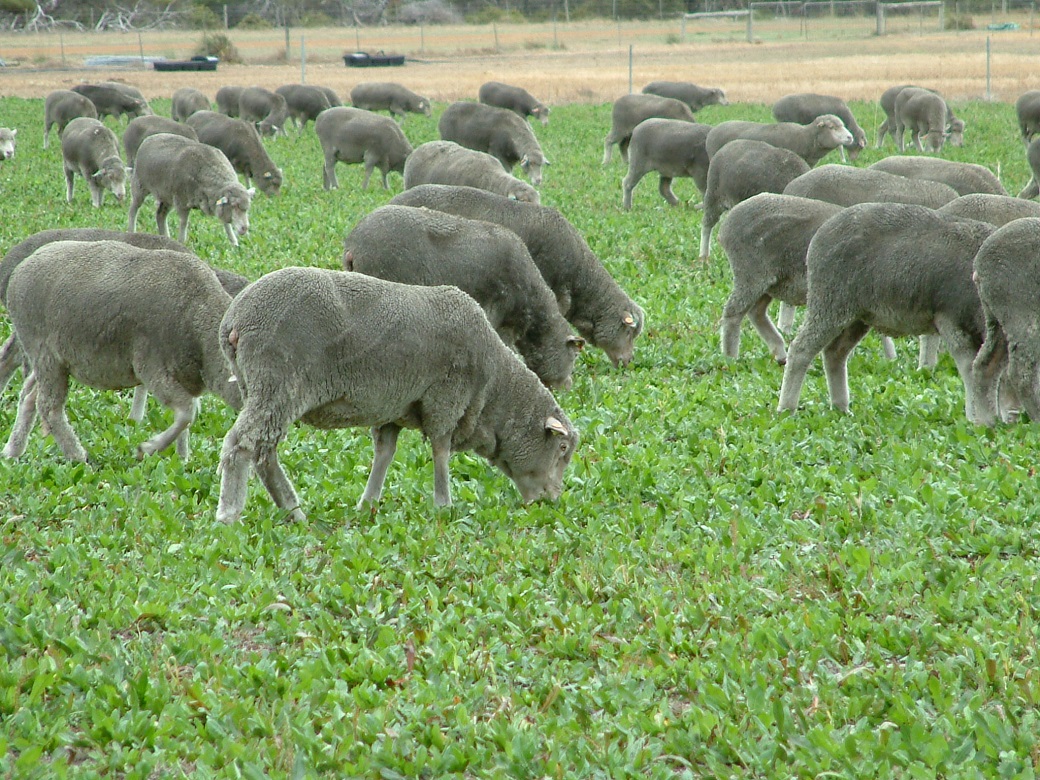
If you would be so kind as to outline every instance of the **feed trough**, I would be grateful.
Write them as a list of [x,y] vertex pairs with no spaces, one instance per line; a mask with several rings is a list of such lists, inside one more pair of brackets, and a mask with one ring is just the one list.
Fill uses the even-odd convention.
[[405,55],[401,54],[387,54],[380,51],[373,54],[365,52],[355,52],[343,55],[344,63],[349,67],[402,66],[405,61]]
[[157,71],[215,71],[217,68],[218,58],[207,56],[195,56],[188,60],[177,61],[169,60],[157,60],[153,62],[153,68]]

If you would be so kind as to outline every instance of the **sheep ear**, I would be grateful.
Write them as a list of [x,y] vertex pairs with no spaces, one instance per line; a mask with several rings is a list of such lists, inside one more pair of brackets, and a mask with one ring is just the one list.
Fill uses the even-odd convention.
[[586,343],[584,339],[580,337],[571,335],[567,340],[567,345],[573,347],[577,351],[581,351],[584,347]]
[[637,324],[636,320],[632,313],[626,311],[623,313],[622,320],[623,324],[628,327],[635,328]]
[[263,178],[270,180],[272,177],[272,173],[269,171],[263,174]]
[[247,193],[250,197],[254,196],[256,190],[252,187],[251,186],[248,190],[247,188]]
[[104,170],[100,170],[92,174],[92,178],[97,179],[101,177],[104,173]]
[[521,159],[519,162],[519,166],[526,168],[529,164],[529,159],[527,155],[525,154]]
[[543,158],[543,163],[541,163],[545,166],[549,166],[552,164],[551,163],[547,158]]
[[567,427],[559,420],[553,416],[549,416],[545,422],[545,430],[551,433],[566,436],[570,433]]

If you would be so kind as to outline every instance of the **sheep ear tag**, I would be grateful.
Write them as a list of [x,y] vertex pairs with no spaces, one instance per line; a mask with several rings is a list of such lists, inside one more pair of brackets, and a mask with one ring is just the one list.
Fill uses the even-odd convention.
[[569,431],[563,423],[553,416],[549,416],[546,420],[545,424],[545,428],[548,432],[565,436],[569,435]]
[[223,196],[216,201],[216,206],[220,206],[227,205],[229,201],[227,197]]
[[577,336],[568,336],[567,342],[568,346],[572,347],[577,351],[582,351],[586,344],[585,339]]
[[628,327],[636,328],[636,321],[633,315],[629,312],[624,312],[622,319],[623,324]]

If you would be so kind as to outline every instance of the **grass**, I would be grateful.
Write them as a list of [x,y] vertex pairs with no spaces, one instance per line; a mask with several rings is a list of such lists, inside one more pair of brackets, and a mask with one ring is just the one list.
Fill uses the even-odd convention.
[[[729,289],[729,269],[718,247],[705,267],[696,264],[700,212],[663,203],[650,176],[637,188],[631,213],[620,210],[622,165],[599,166],[609,108],[559,105],[539,135],[550,159],[542,200],[563,210],[648,317],[631,366],[615,371],[601,352],[586,350],[562,404],[583,435],[560,502],[524,507],[509,480],[467,453],[452,458],[454,508],[434,510],[429,447],[413,433],[404,434],[382,504],[373,512],[355,510],[372,454],[366,432],[293,429],[280,451],[310,520],[288,524],[255,483],[241,525],[216,525],[217,453],[234,414],[209,396],[193,429],[194,459],[185,465],[172,453],[137,462],[132,447],[169,418],[153,401],[141,428],[128,423],[129,395],[73,387],[68,413],[93,461],[70,465],[37,429],[24,459],[0,465],[0,777],[174,777],[1032,778],[1040,765],[1040,598],[1034,469],[1038,429],[1027,424],[981,431],[964,421],[962,388],[948,355],[931,374],[915,370],[916,346],[903,339],[898,360],[887,363],[869,337],[850,362],[851,416],[829,410],[820,364],[809,374],[797,415],[774,413],[782,373],[749,327],[738,362],[720,356],[716,324]],[[279,198],[256,200],[250,235],[234,250],[212,219],[194,215],[188,240],[203,258],[252,276],[294,263],[338,267],[342,235],[389,196],[378,188],[360,192],[361,170],[340,166],[340,191],[322,192],[318,145],[311,131],[268,143],[288,182]],[[66,206],[58,145],[42,151],[42,101],[3,99],[3,123],[20,128],[17,158],[0,166],[0,245],[6,248],[35,231],[58,226],[125,227],[126,207],[91,208],[82,184]],[[943,155],[999,167],[1008,191],[1017,192],[1029,176],[1010,105],[969,103],[954,107],[968,121],[968,144]],[[767,117],[765,105],[705,108],[703,120]],[[409,117],[403,127],[414,144],[435,138],[435,118]],[[13,384],[2,395],[0,423],[9,430],[18,392]],[[852,107],[873,139],[873,105]],[[857,164],[869,164],[884,154],[870,148]],[[680,180],[677,195],[694,196],[692,182]]]

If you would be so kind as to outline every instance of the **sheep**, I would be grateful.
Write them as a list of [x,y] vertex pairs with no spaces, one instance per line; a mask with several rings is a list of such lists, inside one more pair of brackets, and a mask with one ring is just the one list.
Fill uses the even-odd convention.
[[641,122],[652,117],[681,120],[692,123],[696,121],[690,107],[681,101],[673,98],[639,94],[630,94],[619,97],[612,106],[611,128],[604,141],[604,150],[603,165],[609,164],[612,158],[613,145],[617,144],[623,161],[628,163],[628,150],[633,130]]
[[288,106],[284,96],[258,86],[243,88],[239,98],[239,115],[244,121],[256,123],[256,128],[261,136],[273,136],[280,134],[285,135],[284,124],[288,116]]
[[761,192],[782,193],[788,183],[809,170],[809,166],[801,156],[788,149],[774,146],[762,140],[738,139],[728,143],[712,156],[708,171],[708,180],[703,202],[704,206],[701,226],[700,261],[708,261],[712,229],[724,211]]
[[538,192],[532,186],[504,171],[498,160],[486,153],[468,149],[450,141],[432,141],[419,146],[409,155],[404,168],[404,185],[406,190],[422,184],[451,184],[475,187],[518,200],[537,204],[539,200]]
[[871,328],[889,336],[939,333],[952,355],[966,390],[965,412],[972,419],[972,363],[982,343],[985,323],[978,292],[972,278],[972,260],[985,239],[996,230],[992,225],[950,216],[919,205],[892,203],[863,203],[844,209],[821,226],[811,240],[806,259],[808,281],[806,317],[789,348],[779,400],[778,411],[796,410],[804,377],[814,357],[822,351],[832,406],[843,412],[848,412],[847,358],[853,348]]
[[130,98],[138,100],[143,106],[141,115],[153,115],[154,113],[147,100],[139,89],[131,85],[115,81],[105,81],[100,83],[100,86],[112,88]]
[[363,82],[355,86],[350,93],[351,104],[355,107],[372,111],[388,111],[396,121],[403,123],[406,113],[418,113],[430,118],[432,111],[430,99],[417,94],[400,84],[392,82]]
[[275,92],[285,99],[289,115],[297,129],[302,132],[310,121],[315,121],[321,112],[331,107],[329,99],[325,92],[318,87],[304,84],[288,84],[276,88]]
[[453,141],[467,148],[488,153],[500,161],[505,170],[509,173],[518,164],[534,186],[540,186],[542,179],[542,168],[550,164],[527,122],[509,110],[467,101],[460,101],[452,104],[443,112],[438,124],[438,130],[442,140]]
[[325,95],[329,102],[330,107],[335,107],[342,106],[343,102],[337,93],[332,89],[326,86],[316,85]]
[[197,397],[209,389],[237,408],[241,398],[216,340],[220,321],[231,299],[210,267],[193,255],[174,251],[140,249],[119,241],[54,241],[43,246],[13,269],[7,288],[7,304],[16,336],[32,367],[22,386],[15,423],[2,455],[10,459],[22,456],[37,412],[68,460],[86,461],[87,455],[64,414],[70,375],[85,385],[101,389],[121,389],[142,385],[175,413],[172,426],[137,446],[137,458],[162,451],[175,441],[178,454],[186,460],[190,453],[187,431],[197,412]]
[[784,194],[820,200],[846,207],[865,202],[884,202],[916,204],[933,208],[938,208],[958,197],[958,192],[947,184],[923,179],[913,179],[873,168],[856,168],[851,166],[830,164],[814,169],[791,181],[783,191]]
[[[210,100],[204,93],[197,89],[189,87],[178,88],[173,94],[171,110],[173,120],[183,122],[196,111],[203,110],[210,110],[211,106]],[[237,112],[237,99],[236,101],[236,114]]]
[[1029,90],[1021,95],[1016,101],[1015,108],[1023,143],[1027,146],[1040,131],[1040,90]]
[[1014,220],[1026,217],[1040,217],[1040,204],[1015,197],[978,193],[972,193],[961,196],[939,208],[940,212],[990,223],[998,228]]
[[324,155],[323,176],[323,187],[327,190],[338,188],[338,181],[335,171],[337,161],[348,163],[363,163],[365,167],[363,189],[367,189],[373,170],[378,167],[382,174],[383,189],[389,189],[388,178],[389,171],[397,171],[403,175],[406,161],[413,149],[400,127],[393,119],[362,109],[340,106],[322,111],[315,122],[315,131],[319,139]]
[[13,159],[15,153],[17,129],[13,129],[4,127],[0,127],[0,161]]
[[130,119],[152,112],[145,99],[127,94],[123,89],[108,85],[98,84],[80,84],[71,89],[89,99],[94,105],[97,111],[97,118],[102,119],[106,116],[112,116],[118,120],[122,115]]
[[519,236],[501,225],[417,207],[389,205],[376,209],[358,222],[344,242],[343,268],[396,282],[429,286],[451,283],[470,295],[481,305],[493,327],[506,344],[517,349],[529,368],[549,387],[570,388],[575,360],[585,341],[573,335],[557,306],[556,300]]
[[548,125],[550,109],[543,103],[535,98],[523,88],[496,81],[490,81],[481,85],[478,90],[478,99],[480,103],[512,111],[525,120],[529,117],[539,120],[543,126]]
[[296,419],[321,428],[370,426],[375,450],[372,470],[358,506],[378,503],[402,427],[418,428],[431,443],[434,463],[434,502],[438,507],[451,505],[449,458],[453,451],[472,450],[488,459],[515,483],[525,503],[545,497],[555,500],[561,494],[563,473],[577,446],[579,434],[542,383],[497,336],[477,302],[455,287],[402,285],[351,272],[292,267],[270,273],[250,285],[232,302],[221,324],[220,343],[244,392],[244,406],[224,440],[220,460],[221,486],[216,520],[229,524],[238,520],[245,506],[249,468],[251,463],[277,506],[300,522],[305,518],[295,491],[279,465],[276,448]]
[[171,134],[159,134],[146,138],[140,145],[132,177],[128,232],[135,233],[137,212],[148,194],[154,195],[157,201],[156,221],[160,235],[167,235],[167,217],[171,208],[177,212],[179,220],[178,240],[185,244],[190,210],[199,208],[204,214],[216,216],[224,224],[226,235],[234,246],[238,245],[236,234],[244,235],[249,229],[248,212],[255,190],[242,187],[231,164],[220,150],[202,143]]
[[[1011,221],[993,232],[980,247],[974,258],[974,275],[985,320],[985,340],[972,365],[974,379],[973,422],[989,426],[995,422],[999,405],[1005,405],[1009,420],[1016,419],[1018,406],[1022,406],[1033,422],[1040,421],[1040,327],[1036,302],[1040,296],[1040,218],[1032,217]],[[1004,404],[998,404],[998,386],[1005,391]]]
[[624,210],[630,210],[632,203],[632,191],[645,175],[653,170],[660,174],[659,193],[671,205],[677,205],[679,201],[672,191],[672,180],[677,177],[692,177],[697,188],[703,196],[707,186],[709,158],[704,144],[712,126],[671,119],[652,118],[643,121],[633,130],[629,148],[629,168],[622,184]]
[[604,350],[614,366],[627,366],[633,357],[635,340],[644,329],[645,313],[620,287],[589,247],[579,231],[555,208],[522,202],[472,187],[430,184],[409,189],[390,200],[390,205],[421,206],[473,219],[495,223],[511,230],[521,238],[544,279],[555,295],[560,312],[589,344]]
[[[891,87],[882,94],[879,101],[880,105],[886,116],[878,129],[876,147],[881,148],[886,135],[891,135],[895,144],[899,144],[896,133],[898,124],[897,119],[896,103],[901,92],[905,89],[924,89],[938,95],[937,91],[913,85],[904,84]],[[961,146],[963,142],[964,122],[956,117],[947,103],[946,128],[949,134],[948,142],[954,146]]]
[[653,81],[644,86],[641,93],[676,99],[684,103],[695,113],[706,106],[715,105],[725,106],[729,104],[724,90],[720,88],[706,88],[687,82],[663,81]]
[[129,122],[123,134],[123,145],[126,155],[128,165],[132,167],[135,161],[137,151],[144,138],[161,132],[172,133],[194,140],[198,140],[195,130],[190,126],[173,119],[152,114],[135,118]]
[[125,187],[128,170],[119,155],[118,140],[114,132],[97,119],[79,117],[70,121],[62,133],[61,140],[64,173],[67,186],[67,202],[72,203],[75,175],[82,175],[86,181],[94,208],[101,208],[105,190],[110,190],[118,202],[122,203],[125,196]]
[[793,151],[812,167],[827,154],[834,149],[852,144],[854,140],[852,134],[845,126],[840,118],[831,114],[825,114],[806,124],[800,124],[788,122],[768,123],[734,120],[723,122],[713,127],[706,140],[705,145],[709,157],[713,157],[721,147],[735,139],[748,139],[761,141]]
[[1040,139],[1036,139],[1030,142],[1026,149],[1026,157],[1032,174],[1030,179],[1025,188],[1020,191],[1016,197],[1028,200],[1033,198],[1040,194]]
[[54,90],[45,97],[45,122],[43,148],[48,148],[49,138],[51,128],[56,125],[59,137],[71,120],[80,117],[98,118],[97,109],[89,99],[78,93],[67,90]]
[[891,156],[872,164],[869,168],[910,178],[935,181],[947,184],[955,190],[959,196],[971,193],[981,193],[1006,196],[1007,192],[998,179],[989,169],[981,165],[923,156]]
[[797,93],[783,96],[772,105],[772,114],[777,122],[790,122],[800,124],[809,124],[822,115],[829,114],[838,116],[848,130],[852,133],[853,143],[840,147],[844,161],[846,148],[850,159],[854,161],[866,146],[866,134],[855,118],[846,102],[839,97],[812,93]]
[[247,188],[252,181],[269,198],[279,194],[283,179],[282,170],[277,167],[264,146],[256,127],[245,119],[227,117],[219,112],[207,111],[196,111],[186,121],[187,125],[194,129],[200,142],[214,147],[222,151],[236,172],[244,176]]
[[215,101],[218,107],[219,112],[233,118],[238,118],[240,110],[239,106],[241,94],[245,88],[241,86],[233,85],[226,85],[219,88],[215,95]]
[[904,130],[909,129],[911,133],[911,140],[918,151],[924,151],[921,136],[925,136],[929,150],[938,153],[941,149],[947,137],[947,122],[948,108],[942,97],[926,89],[907,87],[900,92],[895,101],[895,138],[897,149],[901,152],[905,149]]

